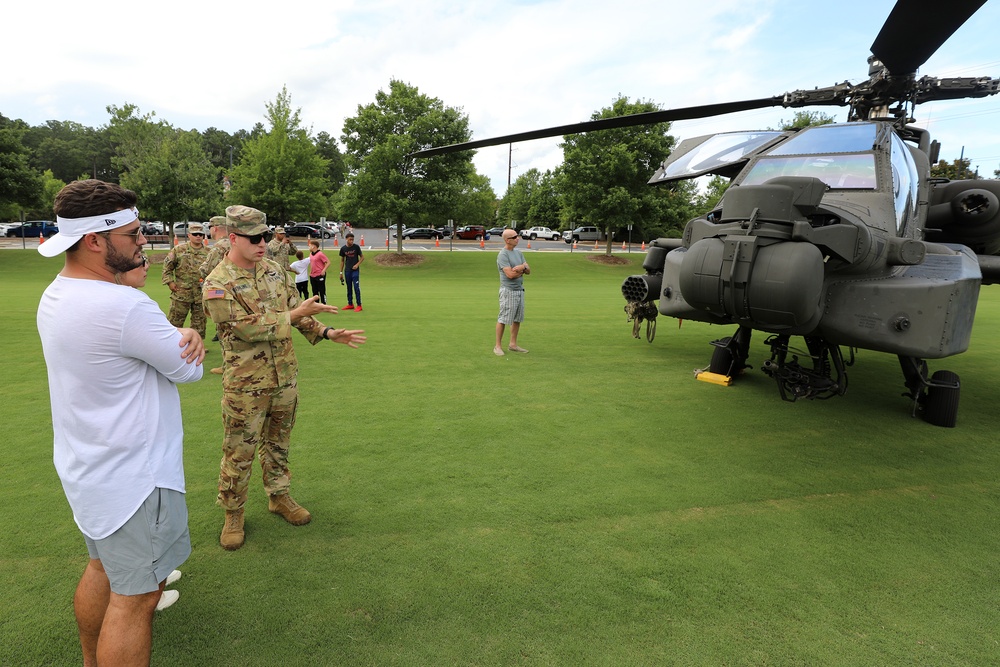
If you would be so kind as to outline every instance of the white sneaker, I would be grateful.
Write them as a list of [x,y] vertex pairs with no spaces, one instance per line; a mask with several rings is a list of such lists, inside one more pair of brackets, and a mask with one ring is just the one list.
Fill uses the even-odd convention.
[[173,570],[168,576],[165,581],[165,586],[168,586],[174,583],[180,579],[182,575],[181,571],[177,570]]
[[161,597],[156,606],[156,611],[160,611],[166,609],[177,601],[179,597],[179,592],[175,590],[164,590],[161,595]]

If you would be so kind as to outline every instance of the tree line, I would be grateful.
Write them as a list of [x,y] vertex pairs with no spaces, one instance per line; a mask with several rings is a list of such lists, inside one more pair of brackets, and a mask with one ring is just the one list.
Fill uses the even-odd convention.
[[[96,129],[70,121],[51,120],[37,127],[0,115],[0,219],[52,219],[52,198],[65,183],[85,177],[120,183],[138,193],[143,218],[170,222],[207,219],[235,202],[263,209],[274,224],[330,218],[347,220],[364,227],[442,226],[447,223],[514,227],[546,226],[556,230],[591,224],[605,230],[609,240],[631,228],[632,239],[679,236],[686,221],[715,205],[729,181],[716,178],[701,193],[690,180],[652,188],[646,183],[676,144],[668,123],[564,136],[562,164],[552,171],[529,170],[519,176],[500,200],[485,176],[475,172],[471,150],[423,159],[409,157],[415,150],[470,141],[469,119],[464,113],[402,81],[391,79],[387,89],[379,90],[372,103],[357,106],[357,115],[345,119],[339,138],[304,127],[285,87],[265,107],[264,121],[232,134],[213,127],[203,131],[181,129],[131,104],[108,106],[109,123]],[[591,120],[660,110],[656,103],[619,96],[607,107],[593,113]],[[833,120],[800,112],[785,128]]]

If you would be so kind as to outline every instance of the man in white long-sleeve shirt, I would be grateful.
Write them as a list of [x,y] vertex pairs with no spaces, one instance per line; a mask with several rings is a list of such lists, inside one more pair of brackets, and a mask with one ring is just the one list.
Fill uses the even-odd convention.
[[140,230],[135,194],[117,185],[94,180],[72,182],[58,193],[54,205],[60,232],[38,247],[41,254],[50,258],[65,252],[65,266],[43,294],[36,318],[47,368],[54,435],[54,464],[90,557],[73,599],[85,665],[149,665],[152,638],[152,617],[166,577],[190,555],[182,455],[183,432],[177,383],[196,381],[202,377],[203,341],[193,330],[173,328],[155,302],[141,291],[115,282],[115,275],[140,266],[145,239]]

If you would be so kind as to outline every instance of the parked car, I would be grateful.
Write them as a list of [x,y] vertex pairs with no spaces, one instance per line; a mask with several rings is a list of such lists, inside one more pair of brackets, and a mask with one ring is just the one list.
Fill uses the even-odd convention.
[[173,235],[176,237],[187,237],[188,233],[188,228],[189,222],[175,222],[172,226]]
[[455,232],[453,238],[481,240],[490,238],[484,227],[480,225],[470,225],[458,228]]
[[601,232],[597,226],[582,226],[562,233],[563,240],[567,243],[571,243],[575,241],[597,241],[601,240],[602,236]]
[[154,235],[160,235],[164,234],[163,222],[146,222],[141,225],[143,235],[147,236]]
[[24,237],[29,238],[43,236],[47,238],[58,232],[58,228],[54,222],[48,221],[34,220],[36,221],[27,221],[22,224],[18,224],[10,228],[6,232],[6,236],[11,237]]
[[435,229],[429,228],[407,228],[402,233],[402,237],[405,239],[440,239],[444,237],[443,233]]
[[521,230],[520,234],[522,238],[527,239],[534,240],[537,238],[542,238],[552,240],[558,240],[560,236],[559,232],[551,230],[549,227],[537,226],[529,229]]
[[491,235],[502,235],[503,231],[508,227],[494,227],[487,230],[487,233]]
[[284,226],[286,236],[310,236],[314,238],[321,238],[328,239],[333,237],[334,233],[330,230],[324,228],[317,224],[305,223],[295,223]]

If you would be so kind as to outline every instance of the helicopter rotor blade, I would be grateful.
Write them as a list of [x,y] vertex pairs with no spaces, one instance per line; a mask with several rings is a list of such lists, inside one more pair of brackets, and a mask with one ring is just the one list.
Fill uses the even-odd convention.
[[899,75],[913,73],[963,24],[984,4],[987,0],[950,0],[946,2],[929,3],[925,0],[898,0],[871,47],[872,54],[888,68],[889,72]]
[[708,117],[743,111],[783,105],[784,96],[774,97],[664,110],[606,118],[555,127],[444,146],[426,149],[412,153],[410,157],[427,157],[485,147],[550,137],[594,131]]

